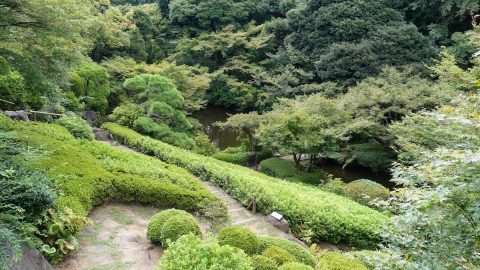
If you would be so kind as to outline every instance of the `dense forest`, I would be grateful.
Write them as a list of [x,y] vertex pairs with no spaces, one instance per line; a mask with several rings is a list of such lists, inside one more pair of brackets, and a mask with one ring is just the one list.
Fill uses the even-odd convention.
[[[37,249],[50,264],[61,266],[82,249],[84,231],[97,221],[90,214],[99,206],[112,201],[164,209],[149,219],[146,239],[163,250],[155,269],[336,270],[361,269],[480,269],[480,2],[476,0],[29,0],[1,0],[0,9],[0,269],[8,269],[22,258],[22,246]],[[275,238],[229,223],[229,206],[203,183],[216,186],[241,205],[265,215],[278,211],[289,226],[287,235],[296,241]],[[342,178],[325,170],[326,164],[334,164],[342,171],[350,168],[388,176],[388,180]],[[206,128],[195,116],[213,105],[236,112]],[[241,144],[221,149],[207,131],[212,128],[234,132]],[[118,260],[114,263],[87,269],[148,269]],[[322,248],[322,242],[339,248],[334,252]]]

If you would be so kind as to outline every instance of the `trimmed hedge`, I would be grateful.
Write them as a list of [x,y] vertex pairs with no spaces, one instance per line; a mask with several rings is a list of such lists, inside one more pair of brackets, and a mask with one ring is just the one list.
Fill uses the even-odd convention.
[[259,236],[259,248],[258,253],[262,253],[267,249],[272,246],[277,246],[282,248],[287,251],[295,257],[297,261],[305,264],[311,266],[315,266],[316,262],[315,257],[311,254],[309,250],[304,248],[301,246],[283,238],[278,237],[266,236]]
[[387,216],[375,210],[359,204],[347,198],[323,191],[318,188],[279,180],[243,167],[193,153],[141,135],[132,130],[113,123],[107,123],[103,127],[111,132],[117,140],[122,141],[126,140],[128,145],[146,154],[153,155],[168,163],[178,165],[187,169],[194,174],[222,188],[230,195],[247,206],[254,194],[257,199],[257,209],[266,214],[276,211],[282,213],[289,223],[294,234],[299,235],[304,228],[313,232],[312,241],[328,241],[332,243],[344,242],[350,245],[362,248],[373,248],[379,243],[380,237],[377,232],[388,220]]
[[271,158],[263,160],[260,164],[260,171],[268,175],[275,177],[283,178],[292,177],[296,175],[296,170],[294,162],[292,161],[280,158]]
[[56,125],[57,124],[64,127],[76,138],[84,138],[89,140],[93,140],[95,137],[93,133],[92,129],[88,123],[83,119],[77,116],[65,116],[56,121]]
[[247,254],[252,255],[256,253],[258,249],[259,243],[257,236],[250,230],[246,228],[237,226],[226,227],[222,228],[217,237],[217,239],[220,245],[229,245],[233,247],[236,247],[242,250]]
[[228,246],[220,246],[216,241],[209,239],[203,241],[199,238],[192,235],[184,235],[175,242],[171,244],[164,254],[161,261],[161,267],[155,269],[170,270],[190,270],[223,269],[248,270],[253,270],[253,268],[249,257],[241,250]]
[[196,236],[201,236],[201,232],[200,227],[197,221],[193,216],[189,215],[186,216],[182,215],[177,215],[170,218],[166,221],[162,227],[161,232],[162,247],[168,247],[169,241],[174,242],[183,235],[192,234]]
[[350,258],[339,252],[325,252],[321,257],[317,265],[316,270],[369,270],[359,259],[354,258]]
[[313,268],[307,265],[301,263],[295,262],[288,262],[279,267],[278,270],[313,270]]
[[[212,156],[213,158],[227,162],[243,166],[246,166],[250,163],[254,163],[254,157],[253,152],[246,151],[244,146],[240,146],[235,148],[231,147],[216,153]],[[262,150],[257,152],[257,163],[265,159],[272,157],[272,151]]]
[[173,209],[169,209],[160,212],[152,216],[149,221],[147,229],[147,237],[151,242],[156,243],[161,243],[162,241],[162,229],[166,221],[175,216],[187,216],[191,215],[187,212],[182,210]]
[[275,261],[270,258],[267,257],[262,255],[256,255],[251,258],[252,263],[255,270],[275,270],[277,269],[277,265]]
[[369,205],[369,202],[376,199],[384,200],[388,199],[389,195],[389,190],[382,185],[373,181],[366,179],[360,179],[349,183],[345,185],[344,190],[344,195],[360,203],[365,205]]
[[278,265],[282,265],[285,263],[289,262],[293,262],[296,260],[294,256],[289,253],[289,252],[282,248],[277,246],[272,246],[268,248],[260,255],[262,255],[271,259],[277,263]]

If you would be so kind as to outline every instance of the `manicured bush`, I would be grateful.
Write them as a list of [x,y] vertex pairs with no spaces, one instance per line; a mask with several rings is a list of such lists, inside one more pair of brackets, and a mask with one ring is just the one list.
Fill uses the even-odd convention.
[[348,183],[344,188],[344,195],[356,201],[365,205],[369,205],[370,201],[377,199],[386,200],[389,196],[389,190],[380,184],[370,180],[366,179],[361,179]]
[[388,220],[387,216],[375,210],[357,203],[347,198],[323,191],[317,187],[307,186],[280,180],[254,171],[250,169],[193,153],[141,135],[127,128],[109,122],[103,126],[112,133],[114,137],[122,141],[126,138],[130,146],[145,153],[151,154],[168,163],[183,167],[199,177],[221,187],[234,198],[247,206],[254,194],[257,199],[257,209],[266,215],[274,211],[280,212],[290,224],[293,233],[298,235],[305,229],[310,230],[312,234],[312,241],[328,241],[332,243],[343,242],[361,248],[374,248],[380,240],[379,230]]
[[94,135],[92,129],[88,123],[86,121],[79,117],[75,116],[65,116],[56,121],[57,124],[64,127],[76,138],[83,138],[87,139],[92,140],[94,139]]
[[162,230],[163,226],[167,220],[175,216],[187,216],[191,215],[187,212],[182,210],[174,209],[169,209],[160,212],[152,216],[149,221],[147,229],[147,237],[151,242],[156,243],[161,243],[162,238],[161,235]]
[[315,266],[316,262],[314,257],[309,250],[297,244],[283,238],[278,237],[266,236],[259,236],[259,253],[263,252],[267,249],[272,246],[277,246],[282,248],[287,251],[295,257],[297,261],[311,266]]
[[325,252],[321,257],[317,265],[316,270],[369,270],[360,260],[354,258],[350,258],[339,252]]
[[289,253],[289,252],[282,248],[277,246],[272,246],[268,248],[260,255],[262,255],[271,259],[277,263],[278,265],[282,265],[287,262],[292,262],[296,260],[294,256]]
[[257,236],[250,230],[246,228],[237,226],[226,227],[222,228],[217,237],[217,239],[220,245],[228,245],[242,249],[246,254],[252,255],[256,253],[258,249],[259,243]]
[[197,236],[201,235],[200,227],[197,221],[194,217],[190,215],[186,216],[180,215],[181,216],[176,215],[168,219],[164,224],[161,230],[161,234],[162,246],[168,247],[169,241],[173,242],[177,240],[180,236],[190,234]]
[[277,268],[277,263],[273,260],[272,259],[262,255],[256,255],[251,258],[252,263],[254,270],[276,270]]
[[263,160],[260,164],[260,171],[268,175],[275,177],[284,178],[291,177],[296,175],[296,170],[295,165],[293,161],[287,160],[280,158],[270,158]]
[[288,262],[279,267],[278,270],[313,270],[313,268],[307,265],[301,263],[295,262]]
[[112,121],[121,125],[132,127],[136,119],[137,119],[145,114],[145,110],[144,106],[133,103],[130,103],[125,105],[119,106],[114,109],[112,113],[109,117],[110,121]]
[[231,149],[237,149],[235,148],[228,148],[215,154],[212,157],[216,159],[235,164],[243,166],[246,166],[248,161],[249,153],[250,152],[244,152],[242,151],[238,152]]
[[249,257],[241,250],[228,246],[220,246],[216,241],[209,239],[203,241],[199,238],[193,235],[186,235],[181,237],[175,242],[171,244],[164,254],[161,261],[161,270],[189,270],[222,269],[249,270],[253,270],[252,264]]

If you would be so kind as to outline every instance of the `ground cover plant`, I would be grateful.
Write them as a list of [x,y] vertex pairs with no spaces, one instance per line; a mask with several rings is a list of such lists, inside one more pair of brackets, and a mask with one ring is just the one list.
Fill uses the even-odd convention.
[[[38,226],[41,233],[45,230],[45,236],[39,237],[43,242],[42,249],[53,262],[58,261],[62,256],[75,248],[76,242],[74,236],[81,231],[86,221],[85,217],[94,206],[111,199],[121,199],[128,202],[134,201],[159,207],[173,207],[186,210],[202,212],[202,208],[208,208],[211,203],[218,204],[218,200],[201,185],[198,180],[182,169],[162,162],[157,159],[132,152],[115,148],[103,143],[75,139],[64,127],[49,124],[17,122],[9,119],[4,116],[0,116],[1,132],[14,132],[15,139],[26,144],[33,149],[42,149],[42,154],[30,160],[27,167],[33,170],[45,171],[45,175],[60,193],[54,205],[45,217],[44,221]],[[224,206],[219,213],[226,214]]]
[[154,155],[164,161],[184,167],[196,175],[221,187],[244,205],[248,205],[254,194],[257,196],[258,209],[267,215],[273,211],[280,211],[290,223],[293,233],[300,236],[307,233],[311,234],[312,241],[326,240],[335,243],[343,242],[360,247],[375,247],[380,239],[376,232],[387,220],[386,216],[376,211],[360,205],[346,198],[312,187],[282,181],[242,167],[186,151],[139,134],[127,128],[111,123],[102,126],[112,133],[114,137],[122,141],[126,141],[128,145],[148,154]]

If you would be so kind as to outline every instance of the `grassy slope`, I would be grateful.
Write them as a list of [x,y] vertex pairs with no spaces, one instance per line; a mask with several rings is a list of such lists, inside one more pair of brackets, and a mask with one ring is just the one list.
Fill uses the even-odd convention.
[[147,154],[154,155],[168,163],[178,165],[187,169],[191,172],[225,189],[230,195],[246,205],[248,204],[253,195],[256,195],[258,207],[264,214],[275,210],[283,214],[289,222],[294,233],[298,235],[312,234],[314,241],[326,240],[335,243],[342,242],[362,248],[374,247],[380,240],[377,230],[387,221],[387,217],[379,212],[337,195],[323,191],[314,187],[288,182],[259,173],[243,167],[193,153],[141,135],[127,128],[111,123],[103,125],[108,130],[118,139],[123,140],[127,137],[127,143],[132,147]]

